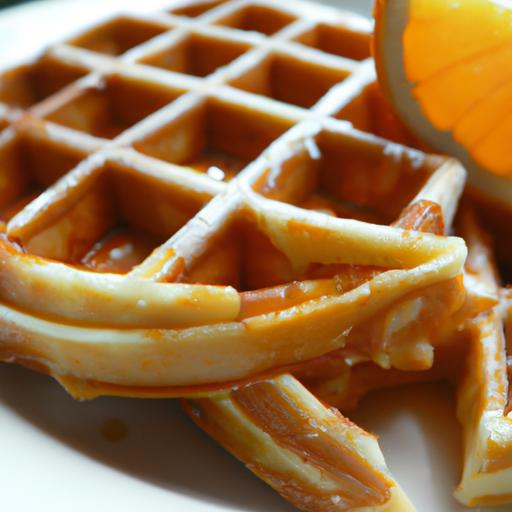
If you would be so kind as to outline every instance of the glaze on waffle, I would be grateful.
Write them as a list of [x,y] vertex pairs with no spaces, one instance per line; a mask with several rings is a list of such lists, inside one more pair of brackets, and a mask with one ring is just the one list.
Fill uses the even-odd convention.
[[[462,479],[454,495],[463,503],[470,506],[500,505],[509,502],[512,488],[510,482],[512,468],[510,379],[511,293],[496,264],[496,254],[501,254],[508,240],[491,236],[483,227],[489,227],[476,212],[474,201],[465,200],[465,205],[458,214],[457,231],[466,241],[469,249],[465,278],[467,290],[481,301],[479,314],[469,315],[462,329],[447,333],[447,343],[439,345],[433,367],[427,371],[406,372],[397,370],[385,370],[372,363],[350,366],[345,358],[333,355],[326,361],[320,361],[299,376],[318,397],[346,411],[354,408],[363,396],[374,389],[397,386],[415,382],[448,380],[457,386],[457,414],[464,432],[464,459]],[[510,222],[510,217],[501,218],[501,223]]]
[[[458,327],[467,299],[461,276],[466,250],[463,240],[447,236],[464,182],[464,171],[456,161],[403,146],[414,143],[380,97],[369,56],[369,23],[362,18],[307,3],[235,1],[189,2],[152,15],[128,15],[108,21],[51,48],[34,62],[4,72],[0,77],[0,214],[3,224],[0,265],[5,284],[0,291],[1,358],[45,371],[59,380],[75,397],[85,399],[103,394],[195,398],[184,404],[190,416],[301,510],[412,510],[412,506],[389,474],[375,439],[320,402],[290,374],[341,348],[347,361],[376,361],[381,367],[423,371],[433,365],[433,348],[444,341],[444,332]],[[293,412],[274,423],[264,416],[281,409],[283,400],[293,404]],[[282,431],[296,434],[284,444]],[[370,328],[387,335],[379,342]]]

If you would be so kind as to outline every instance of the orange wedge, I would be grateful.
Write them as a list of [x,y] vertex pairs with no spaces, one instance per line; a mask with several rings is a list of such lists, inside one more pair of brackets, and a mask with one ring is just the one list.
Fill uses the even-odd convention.
[[374,54],[380,84],[402,119],[419,138],[436,150],[453,155],[460,159],[468,169],[470,184],[512,207],[512,0],[376,0],[375,12]]

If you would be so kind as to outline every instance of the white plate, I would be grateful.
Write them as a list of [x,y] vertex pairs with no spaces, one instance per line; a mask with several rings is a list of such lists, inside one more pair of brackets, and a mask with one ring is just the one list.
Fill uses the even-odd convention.
[[[79,512],[83,511],[226,512],[235,510],[249,512],[292,512],[291,507],[191,424],[180,412],[177,402],[102,398],[88,403],[75,403],[59,386],[50,379],[16,367],[0,364],[0,509],[6,511]],[[443,385],[420,385],[398,390],[373,393],[351,418],[363,427],[380,435],[381,446],[391,469],[421,512],[459,512],[469,510],[457,504],[450,495],[460,472],[461,448],[460,432],[454,414],[453,392]],[[0,67],[25,57],[41,47],[114,10],[130,7],[143,10],[162,2],[158,0],[54,0],[40,2],[0,12]],[[102,433],[104,426],[113,420],[126,427],[126,436],[117,442],[109,441]],[[332,0],[327,2],[370,15],[371,0]]]

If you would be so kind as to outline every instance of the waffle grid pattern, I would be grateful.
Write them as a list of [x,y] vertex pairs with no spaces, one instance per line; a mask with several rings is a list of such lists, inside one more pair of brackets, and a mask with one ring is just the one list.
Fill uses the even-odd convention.
[[[22,242],[47,222],[43,215],[55,206],[53,201],[72,201],[73,192],[86,178],[101,173],[106,161],[130,162],[131,174],[141,172],[171,183],[170,187],[189,187],[192,195],[198,193],[212,197],[226,188],[225,182],[240,172],[238,182],[256,183],[265,158],[264,149],[272,143],[282,147],[288,145],[289,136],[278,139],[293,126],[296,134],[312,132],[325,121],[335,130],[348,131],[334,119],[343,109],[351,92],[374,80],[371,63],[362,61],[368,53],[369,26],[364,20],[326,9],[309,9],[290,3],[278,10],[266,2],[236,1],[201,3],[147,16],[123,16],[107,22],[48,50],[35,62],[3,72],[0,96],[0,127],[13,129],[3,131],[0,157],[6,162],[7,174],[13,173],[13,153],[24,153],[19,164],[27,182],[6,190],[1,206],[9,235]],[[40,255],[65,259],[64,254],[51,254],[33,244],[31,250]],[[52,161],[34,164],[34,159],[43,149]],[[345,57],[323,51],[346,48]],[[159,238],[170,236],[179,226],[174,226]],[[191,174],[190,167],[208,172]],[[208,165],[220,159],[222,166]],[[64,176],[57,186],[54,182]],[[191,210],[192,216],[200,206]]]
[[[25,322],[24,311],[5,312],[15,318],[21,332],[36,330],[48,351],[41,359],[55,365],[54,375],[75,396],[88,398],[103,394],[146,396],[187,396],[186,386],[226,384],[271,368],[279,372],[291,361],[302,363],[367,335],[364,315],[352,333],[352,317],[359,315],[360,302],[375,308],[374,328],[384,330],[405,304],[442,305],[439,317],[452,314],[463,286],[457,281],[465,254],[462,241],[410,231],[404,235],[386,226],[399,219],[403,209],[421,199],[439,204],[443,225],[431,232],[441,234],[450,229],[464,181],[464,171],[455,161],[420,152],[379,95],[369,51],[370,23],[358,17],[296,1],[280,2],[279,7],[263,0],[209,0],[185,3],[151,15],[127,15],[110,20],[49,49],[35,61],[0,74],[0,218],[10,241],[32,255],[69,264],[70,274],[60,266],[58,280],[46,279],[44,265],[26,271],[17,255],[4,257],[5,275],[27,276],[14,299],[42,315]],[[335,262],[365,268],[364,279],[340,291],[335,277],[335,292],[309,295],[323,304],[321,314],[310,304],[309,321],[315,320],[309,345],[304,343],[301,317],[291,329],[285,316],[262,318],[280,310],[264,290],[290,284],[291,305],[301,304],[302,286],[323,286],[321,269]],[[380,479],[383,464],[375,439],[341,420],[333,423],[329,412],[291,376],[283,375],[257,386],[265,399],[277,390],[298,400],[296,409],[325,417],[326,425],[336,433],[351,431],[352,460],[360,460],[360,437],[368,436],[364,455]],[[207,308],[196,310],[190,289],[175,301],[172,314],[155,283],[227,284],[215,301],[215,290],[205,290]],[[279,248],[295,263],[312,265],[319,274],[290,274],[252,229],[255,218],[275,235],[272,241],[286,239]],[[202,407],[211,410],[207,418],[223,417],[225,404],[250,397],[252,385],[222,397],[206,398],[188,412],[193,416]],[[382,490],[369,503],[389,502],[393,510],[412,510],[394,482],[385,476]],[[212,434],[244,461],[257,456],[240,451],[246,440],[212,430]],[[44,296],[71,297],[68,285],[90,287],[66,308],[45,303]],[[241,264],[229,247],[246,230],[242,278],[231,270]],[[237,291],[263,290],[266,310],[242,301]],[[270,484],[305,511],[307,499],[273,479]],[[305,488],[316,482],[316,465],[301,460]],[[341,497],[326,490],[329,508],[322,502],[321,510],[342,509]],[[244,424],[254,436],[259,433],[256,418],[247,426],[247,414],[223,423]],[[374,359],[385,367],[395,366],[389,345]],[[73,273],[75,267],[109,274],[101,281]],[[88,342],[108,333],[109,340],[97,354]],[[286,453],[278,434],[265,441],[277,453]],[[407,335],[406,359],[425,341],[421,331],[415,346]],[[327,257],[314,247],[315,233],[321,233]],[[60,351],[61,340],[76,341],[76,350]],[[81,304],[100,294],[102,307],[88,307]],[[431,364],[432,352],[419,350],[424,368]],[[367,224],[335,223],[333,217],[354,218]],[[5,353],[26,363],[26,359],[6,343]],[[324,455],[321,439],[311,447],[314,456]],[[33,282],[50,287],[34,297]],[[347,309],[334,309],[350,292]],[[271,456],[268,467],[277,472],[281,465]],[[204,328],[203,336],[193,340],[193,327]],[[347,250],[347,261],[334,258],[342,248]],[[348,329],[338,330],[338,313]],[[449,307],[435,296],[449,295]],[[348,503],[360,494],[346,491]],[[180,351],[184,364],[176,364],[176,350]],[[115,282],[111,273],[129,274]],[[216,343],[207,357],[200,351]],[[123,361],[113,358],[121,346]],[[329,475],[339,491],[338,476]]]

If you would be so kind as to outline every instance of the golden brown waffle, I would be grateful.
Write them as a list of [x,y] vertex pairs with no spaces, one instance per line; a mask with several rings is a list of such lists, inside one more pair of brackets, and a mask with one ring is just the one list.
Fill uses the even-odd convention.
[[[227,393],[217,393],[207,397],[188,401],[184,405],[191,418],[237,457],[246,463],[249,468],[302,510],[359,510],[363,507],[369,507],[373,510],[413,510],[412,506],[389,476],[375,439],[352,424],[335,409],[325,407],[295,379],[289,374],[237,388]],[[440,313],[433,312],[435,302],[425,300],[427,294],[403,301],[382,316],[373,319],[372,329],[389,332],[388,340],[399,340],[403,334],[407,339],[407,357],[399,360],[413,366],[423,359],[410,356],[425,355],[425,331],[417,328],[423,300],[426,311],[438,322],[435,327],[458,326],[460,321],[456,315],[448,321],[446,316],[439,322]],[[442,233],[450,225],[443,225],[442,209],[447,212],[457,191],[444,180],[438,180],[423,189],[394,225],[398,227]],[[297,370],[296,374],[311,384],[311,378],[325,381],[331,370],[338,385],[334,397],[339,401],[342,390],[348,389],[358,397],[366,390],[360,386],[349,385],[346,376],[351,377],[364,365],[359,362],[352,373],[347,363],[355,358],[353,351],[349,348],[325,356]],[[378,381],[380,385],[390,379],[385,374],[397,370],[384,370]],[[430,375],[431,371],[409,372],[414,375],[421,373]],[[437,297],[440,306],[446,302]],[[339,446],[340,437],[345,441]]]
[[[510,503],[512,494],[512,433],[510,372],[512,323],[511,289],[502,285],[508,281],[505,276],[510,270],[508,261],[503,261],[501,276],[496,264],[496,255],[503,254],[508,242],[506,238],[490,235],[494,231],[499,233],[502,226],[509,225],[512,217],[502,212],[500,222],[488,223],[490,216],[488,212],[480,216],[476,214],[475,204],[471,200],[471,207],[466,206],[460,210],[457,231],[466,241],[469,249],[465,279],[468,290],[480,298],[483,312],[475,316],[469,315],[464,328],[456,333],[449,333],[446,346],[440,345],[433,368],[427,371],[407,372],[396,370],[384,370],[373,363],[366,363],[352,367],[339,356],[319,363],[302,375],[304,381],[316,395],[346,411],[356,406],[359,399],[373,389],[396,386],[414,382],[448,379],[457,385],[457,413],[464,432],[464,459],[462,479],[454,495],[463,503],[472,507]],[[483,228],[490,228],[490,233]]]
[[508,503],[512,500],[512,432],[510,370],[509,360],[512,334],[510,330],[512,317],[510,288],[500,288],[503,282],[496,265],[496,261],[492,238],[485,232],[473,211],[462,211],[460,222],[460,231],[467,241],[470,250],[466,266],[468,274],[475,276],[496,298],[497,306],[475,318],[467,327],[470,340],[467,364],[459,384],[457,412],[464,431],[464,463],[462,479],[455,494],[460,501],[469,505],[490,505]]
[[[407,294],[457,278],[466,251],[460,240],[401,233],[386,227],[334,217],[355,217],[386,225],[414,198],[428,180],[453,180],[455,189],[447,219],[452,215],[464,176],[455,162],[429,156],[362,134],[334,118],[347,107],[348,94],[367,79],[371,65],[333,55],[294,41],[346,50],[349,57],[366,57],[367,25],[358,18],[341,15],[315,8],[278,11],[264,4],[225,2],[195,18],[158,14],[153,19],[123,18],[109,22],[52,49],[33,64],[3,73],[2,98],[8,105],[26,109],[9,113],[16,120],[2,134],[4,186],[2,211],[7,233],[2,246],[4,271],[14,281],[3,299],[13,306],[12,328],[31,341],[3,348],[12,357],[51,362],[51,373],[124,386],[193,386],[242,379],[262,371],[306,360],[345,345],[344,331]],[[374,299],[366,286],[347,293],[331,279],[351,265],[363,266],[376,289],[385,288],[387,296]],[[323,328],[305,345],[302,323],[313,320]],[[204,71],[186,67],[201,62],[201,55],[211,64],[210,55],[219,55],[215,66]],[[269,314],[306,302],[291,321],[285,313]],[[390,348],[370,350],[372,358],[388,359]],[[207,77],[191,76],[140,62],[163,65]],[[45,98],[46,94],[88,72],[83,78]],[[90,48],[112,54],[127,50],[119,59],[94,52]],[[123,346],[123,362],[108,356]],[[284,291],[280,287],[297,281],[305,283]],[[234,24],[264,32],[233,30]],[[271,355],[265,346],[271,338],[275,340]],[[45,338],[34,344],[33,331]],[[272,293],[253,291],[274,286]],[[98,345],[90,340],[108,338]]]
[[[368,53],[369,22],[352,15],[304,3],[236,1],[193,2],[148,16],[126,16],[109,21],[48,50],[36,61],[0,75],[0,182],[0,211],[3,224],[0,264],[4,285],[0,290],[1,358],[49,372],[79,399],[102,395],[202,397],[186,406],[193,418],[302,510],[412,510],[387,470],[375,439],[322,404],[288,373],[339,349],[352,361],[377,361],[383,368],[428,369],[433,363],[433,349],[458,322],[465,299],[461,276],[466,250],[462,239],[440,236],[451,223],[464,182],[464,171],[455,160],[430,155],[390,142],[410,143],[409,136],[380,98]],[[282,408],[282,400],[292,403],[294,412],[279,425],[265,420],[265,414]],[[284,445],[278,429],[294,429],[294,442]],[[412,222],[390,226],[404,209]]]

